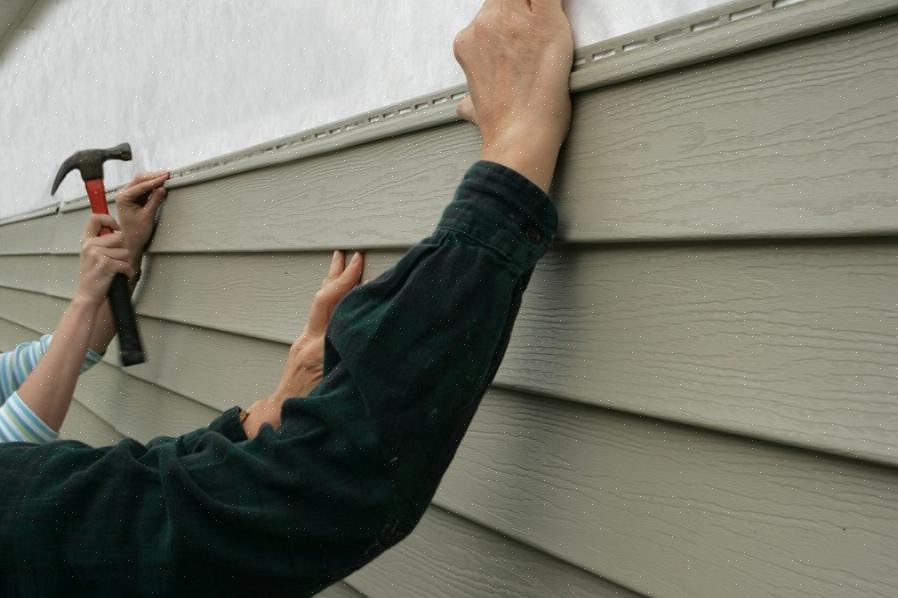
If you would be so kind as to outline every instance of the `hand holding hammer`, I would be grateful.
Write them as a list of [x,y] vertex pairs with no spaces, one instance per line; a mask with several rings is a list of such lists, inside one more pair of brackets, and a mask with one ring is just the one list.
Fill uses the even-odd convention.
[[[109,214],[103,179],[103,163],[109,159],[131,160],[131,150],[129,144],[124,143],[112,148],[85,150],[77,152],[64,161],[55,178],[51,193],[55,193],[65,176],[72,170],[77,169],[81,172],[93,214]],[[145,358],[133,306],[131,302],[127,278],[119,273],[113,280],[109,290],[109,299],[119,338],[121,363],[125,366],[143,363]],[[101,234],[111,233],[111,229],[105,229]]]

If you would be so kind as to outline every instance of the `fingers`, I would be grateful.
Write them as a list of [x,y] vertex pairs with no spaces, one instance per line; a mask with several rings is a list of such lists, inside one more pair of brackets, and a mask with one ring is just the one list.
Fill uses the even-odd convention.
[[124,234],[120,231],[116,231],[116,232],[94,238],[85,239],[85,242],[89,242],[89,244],[105,248],[116,248],[123,247],[124,239]]
[[128,249],[121,247],[113,247],[111,248],[104,248],[102,251],[103,255],[113,260],[122,261],[128,264],[131,254]]
[[104,214],[92,214],[86,227],[84,237],[85,239],[89,238],[98,237],[104,228],[108,228],[116,231],[120,231],[120,227],[119,225],[112,216]]
[[161,170],[157,171],[143,172],[137,174],[123,189],[127,189],[139,183],[140,183],[162,177],[164,175],[170,175],[170,172],[166,170]]
[[364,269],[364,259],[361,253],[356,252],[344,269],[345,258],[342,252],[334,252],[328,277],[324,281],[322,288],[316,294],[309,313],[309,320],[306,329],[307,333],[312,336],[324,335],[336,305],[359,283]]
[[338,250],[333,254],[327,278],[325,279],[325,283],[329,280],[336,278],[345,270],[345,252]]
[[137,180],[143,175],[138,175],[130,184],[119,192],[117,198],[117,202],[124,203],[134,203],[163,185],[166,180],[170,177],[170,173],[164,171],[163,173],[151,178],[144,177],[142,180]]
[[340,298],[349,292],[349,290],[357,285],[361,279],[362,274],[364,267],[364,258],[362,253],[356,252],[353,256],[348,265],[340,276],[338,280],[340,287],[345,287],[345,291],[343,291]]

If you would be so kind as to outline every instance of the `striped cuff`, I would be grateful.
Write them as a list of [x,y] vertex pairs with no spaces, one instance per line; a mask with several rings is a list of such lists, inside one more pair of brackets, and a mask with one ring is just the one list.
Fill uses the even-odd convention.
[[41,420],[22,400],[17,392],[12,394],[0,408],[0,442],[19,442],[42,443],[50,442],[57,439],[58,434]]
[[84,373],[103,359],[103,355],[98,353],[92,349],[88,347],[86,354],[85,359],[80,368],[80,373]]
[[[82,363],[79,370],[82,375],[103,359],[103,355],[90,348],[87,348],[85,359]],[[43,344],[44,342],[44,354],[52,341],[52,335],[46,335],[40,339]]]

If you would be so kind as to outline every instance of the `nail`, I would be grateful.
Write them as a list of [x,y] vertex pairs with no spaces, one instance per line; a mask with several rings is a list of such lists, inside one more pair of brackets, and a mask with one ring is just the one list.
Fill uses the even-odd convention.
[[355,253],[352,258],[351,263],[354,264],[358,262],[361,258],[361,256],[360,252],[355,252]]

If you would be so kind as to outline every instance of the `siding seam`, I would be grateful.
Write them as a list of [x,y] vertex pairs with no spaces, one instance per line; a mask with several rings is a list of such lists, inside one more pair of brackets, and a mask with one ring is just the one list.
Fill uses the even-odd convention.
[[548,560],[564,567],[569,567],[580,570],[593,577],[631,593],[641,596],[649,596],[644,593],[610,578],[590,570],[575,563],[566,560],[546,551],[542,548],[522,539],[511,536],[502,531],[484,524],[466,515],[459,513],[441,504],[436,496],[428,508],[439,511],[466,522],[471,525],[496,535],[534,551],[542,555]]

